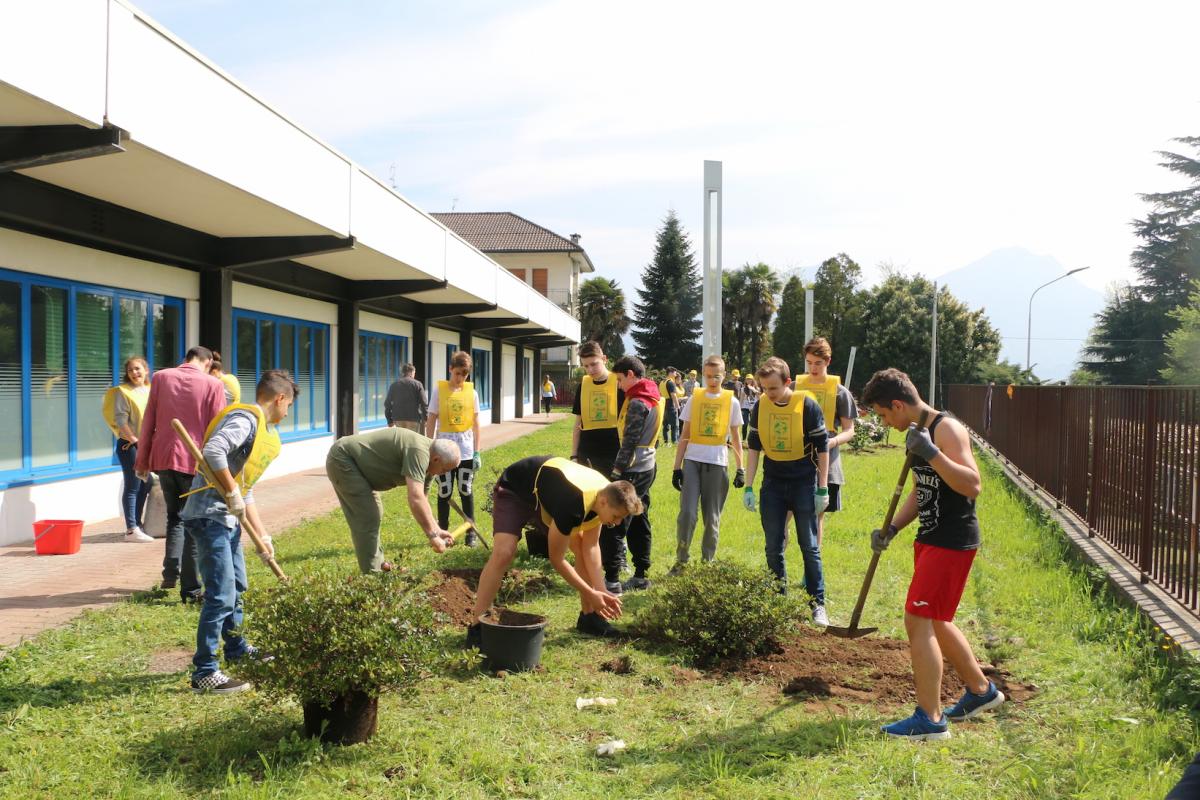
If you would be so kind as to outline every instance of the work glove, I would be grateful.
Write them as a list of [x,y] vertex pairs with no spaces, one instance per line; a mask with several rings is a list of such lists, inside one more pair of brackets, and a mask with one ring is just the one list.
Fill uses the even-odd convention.
[[827,487],[818,487],[815,492],[814,504],[815,508],[815,513],[819,515],[825,512],[829,505],[830,499],[829,492]]
[[746,487],[743,496],[743,504],[746,509],[752,512],[757,512],[757,503],[753,488],[751,487]]
[[733,485],[736,488],[743,488],[745,485],[745,472],[744,468],[737,468],[735,474]]
[[477,449],[473,456],[472,463],[472,467],[474,471],[479,471],[482,465],[482,461],[481,454]]
[[672,486],[678,491],[682,491],[684,477],[682,469],[674,469],[672,475]]
[[259,537],[265,549],[257,554],[264,565],[269,566],[271,561],[274,557],[274,550],[272,537],[269,535]]
[[920,428],[914,423],[909,426],[906,438],[906,450],[919,458],[929,461],[938,455],[940,450],[934,443],[928,430],[924,428]]
[[871,544],[872,550],[876,553],[881,553],[888,548],[892,539],[897,535],[897,528],[893,525],[889,525],[886,532],[879,529],[873,530],[871,534]]
[[226,495],[226,501],[228,512],[233,515],[239,517],[244,515],[246,508],[245,502],[239,487],[235,486],[233,490]]

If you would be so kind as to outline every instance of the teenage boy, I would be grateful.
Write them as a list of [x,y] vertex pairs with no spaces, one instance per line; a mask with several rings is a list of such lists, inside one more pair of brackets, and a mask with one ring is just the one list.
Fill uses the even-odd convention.
[[282,449],[276,426],[285,418],[299,390],[286,370],[265,370],[256,388],[256,404],[230,404],[207,426],[202,452],[218,486],[208,484],[201,473],[196,475],[181,516],[198,549],[197,564],[206,590],[198,624],[191,687],[197,693],[231,694],[251,688],[247,682],[231,677],[220,671],[217,652],[223,638],[225,662],[229,664],[258,653],[240,634],[243,616],[241,597],[248,587],[241,538],[240,518],[244,516],[262,536],[266,551],[259,556],[267,563],[275,551],[254,503],[251,488]]
[[688,562],[697,518],[697,504],[702,509],[704,525],[701,555],[705,563],[714,560],[718,544],[721,515],[729,490],[727,440],[731,441],[736,464],[734,488],[745,487],[742,442],[739,429],[743,420],[740,405],[732,391],[721,388],[725,365],[723,357],[713,354],[704,360],[703,369],[705,387],[696,389],[681,411],[683,427],[674,464],[672,486],[681,493],[680,510],[677,520],[677,552],[672,574],[678,574]]
[[613,372],[625,397],[618,420],[619,450],[609,479],[629,481],[634,487],[641,502],[641,511],[626,518],[611,542],[614,546],[602,551],[605,583],[619,583],[626,538],[634,561],[634,576],[621,585],[625,591],[650,588],[648,573],[650,566],[652,535],[649,513],[651,488],[656,476],[656,446],[663,424],[665,403],[655,383],[645,377],[645,364],[635,356],[625,356],[614,363]]
[[664,400],[664,408],[665,412],[663,428],[663,444],[667,445],[678,442],[679,436],[679,415],[682,392],[680,388],[681,382],[678,371],[673,367],[667,367],[665,379],[658,384],[659,393]]
[[787,517],[789,512],[793,515],[804,564],[805,588],[811,599],[813,620],[817,625],[828,626],[823,569],[817,537],[817,517],[828,504],[828,467],[827,434],[820,407],[810,393],[792,390],[788,364],[778,357],[769,357],[758,370],[756,375],[765,395],[756,405],[750,423],[748,467],[743,502],[749,511],[759,510],[753,488],[760,452],[765,456],[760,515],[765,537],[765,552],[768,566],[779,580],[781,592],[787,589],[785,554]]
[[839,377],[828,373],[832,353],[828,341],[822,337],[816,337],[805,344],[804,352],[806,373],[796,381],[796,388],[812,393],[820,405],[828,429],[829,477],[829,503],[826,511],[818,516],[818,547],[821,543],[825,513],[839,512],[842,508],[842,495],[841,488],[845,480],[840,458],[840,446],[853,438],[857,413],[856,405],[848,388],[842,385]]
[[[1006,697],[984,676],[965,637],[953,622],[981,538],[974,502],[981,490],[981,479],[964,426],[923,402],[908,375],[894,368],[876,372],[864,389],[863,402],[874,409],[888,426],[900,431],[907,430],[906,447],[912,458],[913,488],[886,531],[874,530],[871,535],[872,550],[883,552],[900,529],[917,519],[918,529],[914,545],[914,571],[907,595],[904,615],[918,703],[913,716],[881,728],[891,736],[919,740],[949,738],[948,720],[961,721],[1001,705]],[[941,710],[940,701],[943,657],[950,662],[967,689],[955,706]],[[919,427],[922,420],[929,420],[927,427]]]
[[[437,477],[437,512],[439,528],[444,530],[450,528],[450,499],[457,480],[463,511],[469,519],[474,519],[473,480],[482,463],[481,454],[478,448],[481,444],[479,399],[472,382],[466,380],[473,368],[472,356],[464,351],[455,351],[451,357],[449,367],[449,380],[438,380],[430,398],[426,426],[426,436],[431,439],[435,438],[448,439],[457,445],[462,459],[457,467]],[[478,545],[478,537],[472,529],[467,534],[464,543],[470,548]]]
[[[479,647],[481,631],[478,620],[491,606],[503,577],[513,559],[523,530],[528,523],[547,534],[550,560],[556,570],[580,595],[581,609],[576,628],[582,633],[606,637],[616,634],[608,620],[621,616],[621,599],[604,588],[599,541],[601,526],[618,526],[625,518],[642,510],[634,487],[626,481],[611,482],[600,473],[564,458],[544,455],[527,457],[512,464],[502,472],[493,490],[493,550],[480,576],[472,618],[477,621],[467,627],[467,645]],[[569,550],[574,555],[574,567],[565,559]]]

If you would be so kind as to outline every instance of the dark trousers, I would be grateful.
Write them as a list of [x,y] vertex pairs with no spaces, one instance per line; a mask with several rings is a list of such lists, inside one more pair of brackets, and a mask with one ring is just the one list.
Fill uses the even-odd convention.
[[167,512],[167,533],[162,575],[164,588],[173,588],[178,584],[181,595],[184,599],[196,597],[202,592],[197,564],[197,547],[192,535],[183,525],[180,515],[186,500],[180,496],[190,490],[193,475],[172,470],[157,471]]
[[116,439],[116,454],[123,473],[124,480],[122,498],[122,506],[127,532],[141,526],[146,502],[150,489],[150,482],[136,478],[135,463],[138,445],[130,443],[123,439]]
[[680,428],[679,419],[677,415],[669,412],[664,416],[664,421],[662,435],[663,441],[667,443],[677,443],[679,438]]
[[554,398],[542,396],[542,407],[543,413],[550,413],[551,409],[551,405]]
[[475,474],[473,467],[473,460],[468,459],[460,462],[459,467],[441,475],[435,478],[438,490],[437,503],[438,526],[444,530],[450,530],[450,500],[452,496],[455,481],[458,485],[462,510],[468,518],[474,519],[473,482]]
[[621,478],[632,483],[642,502],[644,509],[642,514],[626,518],[621,525],[603,528],[600,539],[601,555],[606,581],[615,582],[619,579],[624,560],[626,541],[633,560],[636,575],[645,576],[650,566],[652,533],[649,515],[650,505],[650,492],[658,470],[655,466],[650,471],[626,473]]

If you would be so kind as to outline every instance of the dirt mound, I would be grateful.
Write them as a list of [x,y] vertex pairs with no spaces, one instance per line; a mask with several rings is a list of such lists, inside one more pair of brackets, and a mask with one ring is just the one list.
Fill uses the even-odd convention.
[[[429,597],[435,611],[446,616],[454,625],[468,625],[474,622],[471,613],[481,570],[461,568],[441,570],[434,573],[439,582],[429,590]],[[547,575],[534,571],[510,570],[503,580],[497,598],[500,603],[516,603],[547,590],[552,584],[552,579]]]
[[631,659],[627,654],[604,662],[600,666],[600,671],[621,675],[633,674],[635,671]]
[[498,626],[513,627],[523,627],[541,625],[546,622],[546,617],[539,615],[520,612],[504,608],[496,608],[488,613],[488,622]]
[[[773,652],[739,663],[725,663],[713,671],[719,675],[762,681],[779,686],[783,693],[794,696],[878,705],[907,706],[916,703],[907,642],[876,635],[853,640],[842,639],[812,630],[805,630],[781,643]],[[984,671],[1009,698],[1017,702],[1024,701],[1037,692],[1036,686],[1020,682],[1007,672],[991,665],[984,665]],[[947,704],[955,702],[965,689],[950,665],[945,664],[941,698]]]

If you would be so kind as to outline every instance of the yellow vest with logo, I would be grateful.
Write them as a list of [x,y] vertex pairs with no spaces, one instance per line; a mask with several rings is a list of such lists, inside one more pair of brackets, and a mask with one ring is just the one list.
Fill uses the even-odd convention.
[[230,404],[211,421],[205,432],[204,440],[206,444],[221,423],[231,412],[240,410],[252,413],[257,422],[256,432],[249,456],[239,472],[234,475],[244,495],[257,482],[270,464],[278,455],[281,449],[281,440],[276,428],[267,424],[264,415],[259,405],[239,404]]
[[240,383],[236,376],[230,373],[223,373],[220,379],[228,390],[231,396],[231,404],[238,404],[241,400],[241,388]]
[[453,390],[447,380],[439,380],[437,385],[439,397],[437,427],[440,432],[462,432],[472,429],[475,418],[475,399],[473,382],[465,381],[461,389]]
[[795,461],[803,458],[806,454],[803,418],[804,398],[817,399],[807,390],[794,390],[786,406],[779,406],[769,401],[758,403],[758,431],[764,453],[774,461]]
[[604,384],[595,384],[590,376],[584,375],[580,391],[580,413],[581,429],[586,430],[608,429],[617,427],[618,414],[617,403],[618,381],[612,374]]
[[731,390],[721,390],[718,397],[708,397],[705,388],[696,388],[692,397],[689,415],[690,444],[724,446],[728,434],[733,394]]
[[813,383],[811,375],[806,374],[803,380],[796,380],[796,386],[810,392],[821,408],[827,430],[831,432],[835,431],[838,425],[837,404],[838,389],[840,385],[840,376],[828,375],[823,383]]
[[[666,400],[660,397],[657,406],[657,421],[650,427],[654,435],[648,437],[643,434],[643,440],[635,446],[648,449],[654,449],[660,436],[664,418],[665,404]],[[618,419],[618,436],[619,442],[623,443],[626,419],[630,401],[627,396]]]
[[672,381],[674,387],[674,391],[668,395],[667,386],[667,380],[663,379],[659,384],[660,395],[665,398],[682,398],[684,395],[683,391],[679,384]]
[[141,422],[148,399],[148,392],[134,392],[123,383],[107,390],[102,400],[102,416],[115,437],[120,438],[120,433],[115,421],[115,404],[118,393],[124,396],[130,406],[130,427],[136,435],[140,435]]
[[[558,470],[570,484],[579,489],[582,495],[582,510],[584,518],[592,508],[597,496],[609,483],[608,479],[597,471],[561,457],[552,457],[541,466],[535,479],[535,497],[538,501],[541,518],[548,528],[554,524],[553,518],[545,509],[537,496],[537,480],[546,468]],[[599,519],[595,518],[574,528],[568,532],[560,532],[573,535],[581,532],[585,527],[590,528],[599,524]]]

